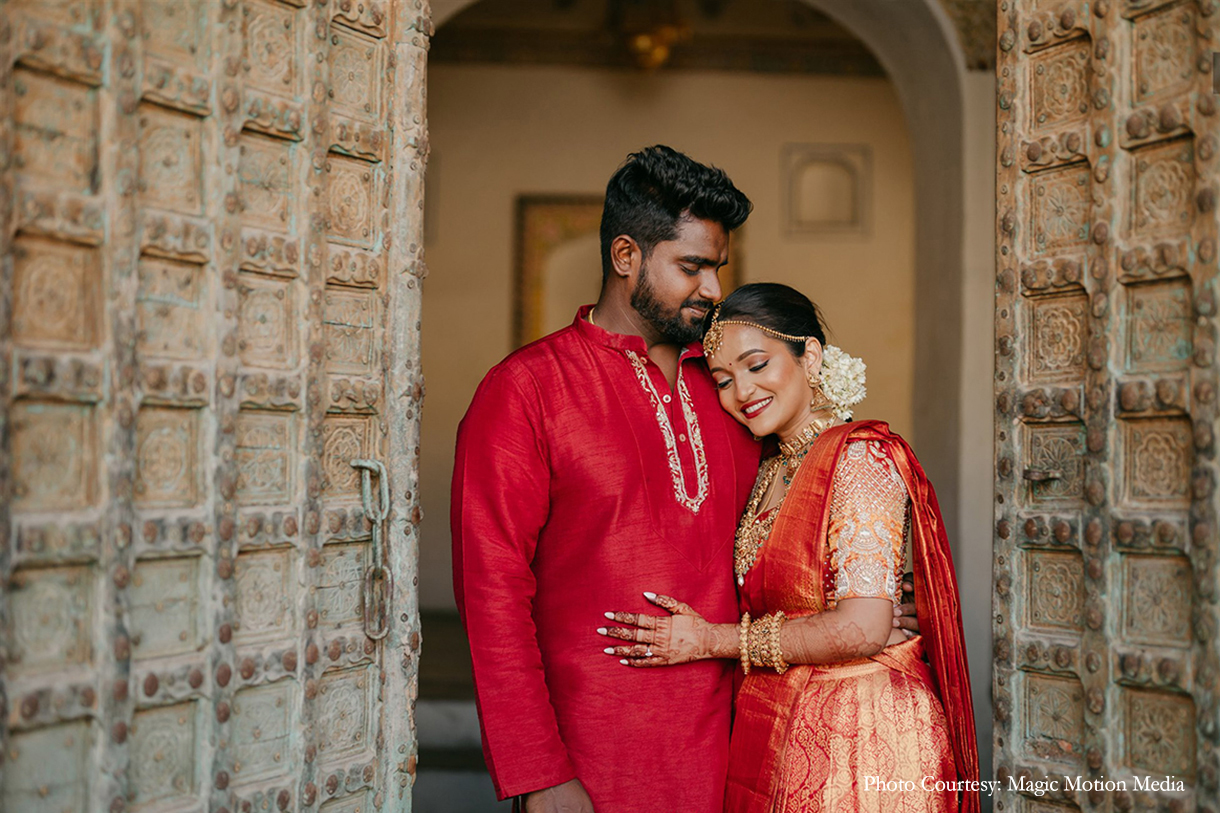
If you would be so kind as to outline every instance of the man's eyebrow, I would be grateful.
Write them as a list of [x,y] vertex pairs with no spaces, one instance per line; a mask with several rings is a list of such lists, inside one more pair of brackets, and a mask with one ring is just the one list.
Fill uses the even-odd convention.
[[681,262],[699,266],[712,266],[718,268],[727,264],[727,260],[723,263],[718,260],[695,255],[690,255],[679,258]]

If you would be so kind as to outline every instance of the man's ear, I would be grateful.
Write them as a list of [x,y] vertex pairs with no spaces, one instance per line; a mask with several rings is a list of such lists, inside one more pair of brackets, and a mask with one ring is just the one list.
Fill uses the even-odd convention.
[[639,245],[633,238],[625,234],[615,237],[612,242],[610,254],[613,272],[620,277],[627,278],[634,276],[638,272],[642,259],[642,251]]

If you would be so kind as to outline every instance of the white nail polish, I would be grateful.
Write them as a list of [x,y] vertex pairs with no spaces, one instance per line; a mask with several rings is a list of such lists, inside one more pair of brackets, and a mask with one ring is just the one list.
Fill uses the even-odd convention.
[[603,627],[597,629],[598,634],[606,635],[607,633],[607,628]]
[[629,661],[625,659],[621,659],[623,660],[620,660],[620,664],[625,665],[629,665]]
[[604,614],[605,618],[613,620],[615,618],[614,613],[606,611]]
[[605,654],[611,655],[614,654],[614,649],[609,647],[603,650]]
[[644,592],[643,594],[649,601],[653,601],[657,598],[657,594],[652,592]]

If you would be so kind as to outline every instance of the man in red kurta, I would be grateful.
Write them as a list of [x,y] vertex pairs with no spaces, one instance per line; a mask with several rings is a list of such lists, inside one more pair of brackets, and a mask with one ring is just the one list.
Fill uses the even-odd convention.
[[500,798],[524,796],[526,813],[557,811],[719,813],[725,794],[733,667],[726,661],[701,661],[666,670],[630,669],[604,653],[596,631],[608,609],[647,609],[641,590],[682,595],[709,620],[732,623],[737,617],[732,561],[733,534],[757,472],[759,448],[748,432],[721,409],[698,342],[703,318],[721,294],[716,272],[727,261],[729,233],[747,218],[751,203],[722,173],[663,146],[634,153],[609,182],[602,226],[603,288],[596,306],[582,308],[571,325],[510,355],[485,377],[459,430],[452,499],[455,593],[470,641],[486,761]]

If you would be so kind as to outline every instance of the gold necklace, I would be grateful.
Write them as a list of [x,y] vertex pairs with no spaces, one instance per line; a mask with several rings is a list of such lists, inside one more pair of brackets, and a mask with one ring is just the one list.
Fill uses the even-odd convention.
[[594,319],[595,305],[590,311],[587,318],[591,325],[596,326]]
[[763,517],[758,517],[758,510],[763,498],[769,491],[779,471],[782,461],[781,457],[774,457],[764,463],[760,471],[735,537],[734,556],[734,567],[739,587],[744,584],[745,575],[756,561],[759,551],[769,535],[786,493],[780,497],[779,503]]
[[777,476],[783,471],[782,477],[784,486],[789,486],[799,467],[814,442],[824,430],[835,422],[832,418],[812,421],[789,441],[779,443],[781,454],[768,460],[762,467],[736,534],[734,550],[734,563],[738,586],[744,585],[745,575],[756,561],[762,547],[768,538],[787,494],[786,488],[774,505],[763,518],[758,516],[758,510],[764,497],[770,490]]
[[827,419],[813,420],[788,441],[779,441],[780,455],[786,467],[784,478],[785,485],[790,485],[801,462],[807,454],[812,444],[820,435],[823,431],[834,423],[834,416]]

